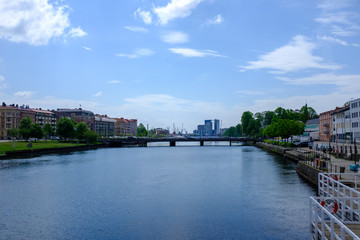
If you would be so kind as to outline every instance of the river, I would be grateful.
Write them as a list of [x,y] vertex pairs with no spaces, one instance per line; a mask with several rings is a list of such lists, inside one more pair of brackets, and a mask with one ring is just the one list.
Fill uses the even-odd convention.
[[299,178],[295,170],[296,164],[255,147],[243,146],[180,146],[174,147],[121,148],[109,148],[62,154],[55,154],[31,158],[0,161],[0,239],[157,239],[310,239],[309,226],[309,197],[316,194],[315,189]]

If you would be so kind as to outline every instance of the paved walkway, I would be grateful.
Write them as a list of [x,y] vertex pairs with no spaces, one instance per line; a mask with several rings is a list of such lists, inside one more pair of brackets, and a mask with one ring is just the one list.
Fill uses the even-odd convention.
[[[330,158],[330,162],[332,165],[333,171],[337,170],[337,172],[340,172],[340,167],[345,167],[345,173],[353,173],[355,172],[350,170],[350,165],[354,165],[355,164],[354,160],[347,160],[342,158],[338,158],[330,154],[328,154],[326,155]],[[308,147],[304,148],[301,148],[302,150],[307,151],[316,152],[322,154],[324,153],[321,151],[317,151],[313,149],[309,149]],[[357,163],[359,164],[358,161]]]

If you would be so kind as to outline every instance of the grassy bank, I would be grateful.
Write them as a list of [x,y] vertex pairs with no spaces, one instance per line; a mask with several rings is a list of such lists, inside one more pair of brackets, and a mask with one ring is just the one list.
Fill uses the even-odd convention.
[[28,142],[24,141],[16,141],[15,144],[15,148],[11,147],[13,146],[13,142],[0,142],[0,155],[4,155],[6,150],[7,151],[22,150],[34,149],[55,148],[63,147],[80,146],[84,146],[87,144],[85,143],[67,142],[63,142],[55,140],[56,141],[52,141],[48,140],[50,141],[42,141],[32,142],[32,148],[27,148]]

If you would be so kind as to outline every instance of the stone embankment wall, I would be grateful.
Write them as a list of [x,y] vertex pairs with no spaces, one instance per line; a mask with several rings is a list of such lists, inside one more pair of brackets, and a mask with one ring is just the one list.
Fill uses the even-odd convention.
[[255,145],[262,148],[265,150],[278,154],[286,158],[295,162],[297,162],[297,166],[296,170],[299,175],[308,181],[312,184],[316,186],[318,185],[318,173],[322,172],[322,171],[315,168],[304,163],[302,158],[298,152],[291,148],[287,148],[279,146],[269,144],[261,142],[259,142]]

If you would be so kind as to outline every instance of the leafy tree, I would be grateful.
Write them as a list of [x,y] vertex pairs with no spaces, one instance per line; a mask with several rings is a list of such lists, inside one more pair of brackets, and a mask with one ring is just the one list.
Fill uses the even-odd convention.
[[12,148],[14,149],[15,147],[15,139],[17,136],[19,132],[18,129],[14,128],[12,128],[8,130],[8,136],[12,138],[13,142]]
[[30,117],[28,116],[20,120],[19,130],[20,134],[23,138],[27,140],[28,139],[31,137],[31,127],[32,121]]
[[86,138],[86,134],[89,130],[89,129],[85,122],[80,122],[75,125],[75,137],[79,140],[84,140]]
[[35,138],[40,139],[43,137],[43,131],[40,125],[41,124],[36,123],[32,123],[34,124],[31,124],[30,131],[30,136]]
[[279,119],[288,119],[288,111],[285,109],[281,107],[278,107],[274,112],[276,117]]
[[229,137],[235,137],[236,135],[236,128],[233,126],[231,127],[225,131],[223,135]]
[[137,136],[141,137],[148,136],[148,132],[142,123],[140,123],[137,129]]
[[253,119],[253,114],[249,111],[247,111],[243,113],[241,119],[241,125],[243,126],[243,130],[246,135],[249,135],[249,132],[248,131],[252,129],[248,129],[248,127],[250,123],[251,119]]
[[318,118],[318,114],[316,112],[312,107],[308,107],[306,103],[300,110],[300,116],[299,120],[300,120],[304,123],[306,123],[309,119]]
[[237,124],[235,127],[235,135],[234,136],[238,137],[242,136],[242,128],[241,124]]
[[89,131],[85,132],[85,137],[89,143],[95,143],[97,141],[98,137],[97,133],[96,133],[93,131],[87,130]]
[[265,115],[264,118],[264,126],[267,126],[271,124],[273,119],[275,115],[275,113],[271,111],[266,111],[264,115]]
[[48,139],[53,133],[54,132],[52,127],[50,123],[46,123],[43,128],[43,132],[44,134],[46,139]]
[[75,130],[74,129],[75,124],[73,120],[69,119],[70,118],[63,117],[57,122],[56,127],[56,133],[58,136],[64,138],[66,142],[68,140],[66,139],[72,138],[74,135]]

